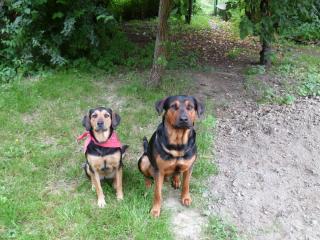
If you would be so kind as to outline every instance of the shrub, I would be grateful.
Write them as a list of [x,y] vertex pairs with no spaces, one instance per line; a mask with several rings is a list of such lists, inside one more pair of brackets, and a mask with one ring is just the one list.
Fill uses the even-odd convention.
[[116,28],[116,23],[107,9],[108,0],[95,1],[89,0],[76,0],[72,1],[62,0],[19,0],[17,1],[4,1],[1,11],[0,30],[1,43],[0,44],[0,58],[1,62],[18,67],[23,65],[34,66],[41,64],[57,66],[61,66],[65,64],[70,60],[85,56],[90,58],[97,56],[105,49]]
[[113,13],[117,20],[121,20],[144,19],[153,17],[157,16],[158,12],[159,4],[159,0],[111,0],[109,8],[112,13]]

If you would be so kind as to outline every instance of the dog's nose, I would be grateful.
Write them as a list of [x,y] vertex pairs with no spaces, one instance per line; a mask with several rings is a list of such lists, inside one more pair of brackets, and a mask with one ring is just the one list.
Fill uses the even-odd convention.
[[180,122],[188,122],[188,117],[186,115],[182,115],[181,117],[180,115]]
[[99,127],[103,127],[104,123],[103,121],[99,121],[98,123],[97,121],[97,126]]

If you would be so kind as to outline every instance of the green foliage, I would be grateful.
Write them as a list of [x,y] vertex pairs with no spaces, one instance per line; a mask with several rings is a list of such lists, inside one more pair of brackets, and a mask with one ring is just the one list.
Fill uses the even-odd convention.
[[108,48],[99,58],[97,62],[97,66],[109,72],[113,72],[117,66],[123,66],[129,68],[145,68],[151,66],[154,47],[154,44],[148,44],[143,47],[140,47],[128,40],[128,39],[123,33],[119,32],[113,37]]
[[208,101],[206,104],[206,109],[208,109],[205,117],[197,123],[197,133],[201,134],[197,134],[197,146],[199,155],[199,159],[197,161],[197,167],[193,171],[193,176],[200,179],[206,180],[210,176],[218,173],[218,169],[213,160],[213,146],[215,135],[214,137],[213,131],[216,125],[216,119],[209,110],[211,106]]
[[105,49],[114,32],[115,26],[115,22],[106,8],[108,1],[98,1],[98,2],[86,0],[67,1],[41,0],[34,1],[26,0],[20,0],[18,1],[4,1],[3,11],[1,11],[0,30],[1,43],[0,54],[1,61],[11,66],[18,68],[22,66],[35,66],[42,64],[57,66],[65,65],[68,61],[82,56],[91,57],[99,56],[99,53]]
[[309,41],[320,40],[320,1],[308,1],[299,4],[298,7],[289,12],[288,15],[289,21],[284,22],[284,26],[281,30],[281,34],[286,37],[298,41]]
[[308,72],[306,76],[304,81],[301,84],[298,89],[298,93],[303,96],[320,96],[320,72],[315,69],[312,71]]
[[240,47],[235,47],[233,48],[226,53],[227,57],[233,60],[239,57],[240,55],[245,49],[239,48]]
[[121,20],[144,19],[153,17],[157,16],[158,12],[159,4],[159,0],[111,0],[109,8],[116,18],[116,19]]
[[[269,42],[273,41],[277,34],[280,34],[289,38],[307,40],[313,40],[320,39],[320,2],[315,0],[308,1],[300,0],[271,1],[263,0],[238,0],[240,9],[238,12],[234,11],[235,15],[235,22],[240,24],[240,36],[243,38],[249,35],[253,35],[260,36],[261,39]],[[239,12],[241,16],[241,20],[239,23]],[[244,10],[242,13],[241,9]]]
[[194,32],[196,30],[209,30],[211,27],[209,23],[211,17],[210,16],[205,14],[199,13],[200,14],[193,15],[192,18],[191,24],[185,24],[185,22],[182,16],[174,16],[169,19],[170,30],[173,32],[178,34],[185,31],[190,31]]
[[209,239],[222,240],[236,240],[240,239],[239,235],[234,227],[223,222],[220,218],[214,217],[210,217],[208,226],[207,230],[208,234],[211,238]]
[[[171,13],[171,15],[180,16],[178,17],[186,16],[188,12],[188,10],[189,0],[173,0],[173,5]],[[201,11],[201,9],[199,3],[195,0],[191,0],[193,1],[192,6],[192,11],[193,15],[195,15]]]
[[[261,66],[251,67],[246,70],[246,77],[245,86],[248,91],[251,92],[258,102],[263,103],[292,104],[298,96],[306,97],[315,96],[320,96],[320,57],[320,49],[316,47],[311,47],[297,48],[295,44],[290,45],[290,51],[283,52],[276,57],[274,66],[266,72],[265,68]],[[287,44],[285,48],[289,47]]]

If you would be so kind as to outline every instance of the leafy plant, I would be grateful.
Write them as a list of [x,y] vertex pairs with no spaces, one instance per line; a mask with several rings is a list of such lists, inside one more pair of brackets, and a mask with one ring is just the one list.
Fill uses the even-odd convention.
[[5,1],[2,7],[0,25],[0,34],[1,40],[0,59],[8,65],[14,66],[18,68],[22,66],[36,66],[39,64],[43,64],[55,66],[62,66],[71,60],[83,56],[89,57],[93,58],[99,56],[100,52],[106,49],[106,47],[116,28],[116,23],[106,7],[109,1],[99,1],[79,0],[73,1],[57,0],[38,0],[34,1],[28,0],[19,0],[17,1]]

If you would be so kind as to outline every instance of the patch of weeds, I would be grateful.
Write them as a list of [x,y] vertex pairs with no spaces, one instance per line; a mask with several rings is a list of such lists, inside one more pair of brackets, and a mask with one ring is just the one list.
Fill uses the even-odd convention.
[[302,96],[320,96],[320,72],[316,72],[315,70],[310,70],[310,72],[306,74],[304,81],[302,82],[298,88],[298,93]]
[[146,103],[148,102],[154,104],[154,102],[167,96],[174,95],[179,95],[183,94],[188,95],[190,91],[189,85],[190,87],[191,82],[186,75],[179,73],[181,75],[177,76],[174,72],[171,73],[167,72],[167,75],[163,76],[162,83],[158,88],[146,88],[145,81],[149,76],[148,74],[140,74],[136,72],[132,72],[125,77],[126,84],[123,84],[119,89],[119,93],[124,96],[135,97],[133,98],[139,99]]
[[114,73],[117,69],[117,67],[122,66],[126,67],[130,69],[139,68],[145,68],[151,66],[153,57],[154,44],[148,44],[144,47],[140,47],[133,43],[126,37],[124,33],[117,33],[111,41],[109,45],[110,45],[107,51],[98,59],[97,64],[98,67],[103,69],[108,72]]
[[258,75],[258,74],[260,75],[265,73],[266,71],[265,67],[261,65],[257,65],[259,66],[254,66],[247,68],[245,72],[247,76],[248,75]]
[[211,216],[209,220],[208,228],[207,229],[207,233],[210,237],[210,239],[221,240],[239,240],[240,238],[235,227],[232,226],[223,222],[220,218],[213,216]]
[[192,17],[191,24],[186,24],[184,18],[185,17],[172,17],[169,19],[170,31],[173,33],[179,33],[185,31],[191,31],[208,30],[210,29],[210,25],[209,23],[210,17],[209,15],[198,13],[200,14],[193,15]]
[[295,100],[297,96],[320,96],[320,69],[319,71],[320,62],[319,58],[303,53],[306,51],[312,51],[307,49],[295,49],[288,52],[282,53],[283,57],[276,60],[276,64],[266,72],[265,68],[260,66],[247,68],[245,86],[247,90],[252,93],[252,95],[256,97],[258,102],[263,103],[288,104],[292,104]]
[[168,42],[167,45],[168,50],[169,54],[167,66],[167,69],[171,70],[182,69],[194,69],[198,67],[198,61],[199,57],[197,52],[187,52],[182,48],[183,44],[182,43],[178,41],[179,42]]
[[213,115],[209,111],[204,119],[197,121],[197,139],[198,155],[198,159],[195,167],[193,172],[193,176],[202,180],[207,179],[211,175],[219,173],[217,167],[213,161],[213,151],[214,133],[214,129],[216,124],[216,120]]
[[232,60],[234,60],[240,56],[243,52],[244,51],[243,48],[235,47],[233,48],[226,53],[227,57]]

